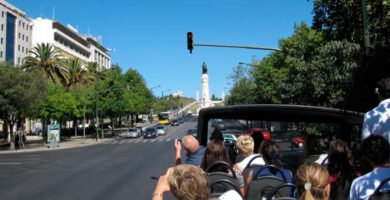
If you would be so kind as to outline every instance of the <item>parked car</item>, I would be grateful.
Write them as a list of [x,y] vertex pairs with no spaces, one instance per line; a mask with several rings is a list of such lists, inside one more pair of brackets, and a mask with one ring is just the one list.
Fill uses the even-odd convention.
[[131,138],[137,138],[141,136],[141,132],[140,129],[134,128],[129,128],[127,131],[120,134],[119,135],[120,137]]
[[253,134],[262,134],[265,141],[266,140],[270,140],[271,138],[270,132],[263,128],[252,128],[250,129],[246,132],[245,132],[240,135],[249,135],[251,136]]
[[162,135],[166,135],[167,134],[166,131],[166,126],[164,125],[160,125],[156,126],[157,135],[159,136]]
[[180,125],[180,121],[177,119],[175,119],[171,121],[171,126],[179,126]]
[[146,139],[147,138],[156,138],[157,136],[157,132],[156,128],[147,128],[144,134],[144,138]]

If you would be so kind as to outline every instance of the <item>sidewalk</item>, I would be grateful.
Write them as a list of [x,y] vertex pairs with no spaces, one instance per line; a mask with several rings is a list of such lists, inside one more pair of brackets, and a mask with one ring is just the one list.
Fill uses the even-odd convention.
[[[25,152],[50,151],[59,150],[73,148],[83,147],[102,143],[106,141],[112,140],[114,138],[109,138],[99,139],[99,141],[96,141],[96,138],[90,138],[92,137],[85,138],[85,142],[82,136],[67,138],[57,144],[57,148],[49,148],[50,144],[45,144],[38,141],[42,141],[42,137],[38,136],[32,136],[35,138],[29,138],[29,135],[27,138],[28,143],[26,145],[25,143],[25,148],[14,150],[10,150],[9,147],[4,147],[4,145],[0,151],[0,155],[1,154],[20,153]],[[35,142],[33,141],[36,140]]]

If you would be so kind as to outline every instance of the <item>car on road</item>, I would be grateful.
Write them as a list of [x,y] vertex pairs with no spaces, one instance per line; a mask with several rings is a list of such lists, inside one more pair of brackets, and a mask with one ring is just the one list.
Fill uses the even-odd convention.
[[223,134],[224,142],[229,142],[227,143],[235,144],[237,141],[237,137],[233,134]]
[[120,137],[131,138],[137,138],[141,136],[141,131],[139,129],[135,128],[129,128],[127,131],[119,134]]
[[184,123],[183,118],[179,117],[181,118],[178,118],[178,119],[180,123]]
[[241,135],[248,135],[252,136],[254,134],[261,134],[263,136],[264,140],[269,140],[271,139],[271,135],[270,132],[263,128],[250,128],[247,132],[243,132]]
[[147,128],[144,134],[144,138],[146,139],[147,138],[156,138],[157,136],[157,132],[156,128]]
[[160,136],[168,134],[167,133],[166,126],[164,125],[157,125],[156,127],[157,135]]
[[171,121],[171,126],[179,126],[180,125],[180,121],[177,119],[175,119]]
[[197,129],[195,128],[191,128],[187,130],[187,135],[191,135],[195,137],[197,137]]

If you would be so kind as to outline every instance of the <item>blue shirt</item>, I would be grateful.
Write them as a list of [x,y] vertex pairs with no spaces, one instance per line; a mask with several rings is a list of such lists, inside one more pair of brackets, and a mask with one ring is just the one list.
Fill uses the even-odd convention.
[[[288,183],[292,183],[292,172],[289,170],[283,167],[280,168],[280,169],[285,177],[287,182]],[[275,174],[272,174],[269,169],[270,168],[267,168],[262,171],[259,176],[263,176],[272,175],[277,177],[283,180],[283,178],[280,172],[279,171]],[[253,179],[257,178],[255,176],[260,169],[261,168],[257,168],[253,170]]]
[[196,151],[190,154],[187,154],[185,160],[184,159],[183,163],[188,164],[197,165],[195,166],[200,166],[200,165],[202,161],[203,156],[206,148],[202,146],[200,146]]

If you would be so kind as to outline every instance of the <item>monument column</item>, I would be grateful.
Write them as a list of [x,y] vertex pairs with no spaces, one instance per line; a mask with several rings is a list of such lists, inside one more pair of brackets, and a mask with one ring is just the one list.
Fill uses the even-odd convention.
[[202,84],[202,106],[201,106],[202,108],[209,107],[211,106],[211,102],[209,96],[209,85],[208,81],[207,66],[205,63],[203,63],[202,68],[202,74],[201,78]]

